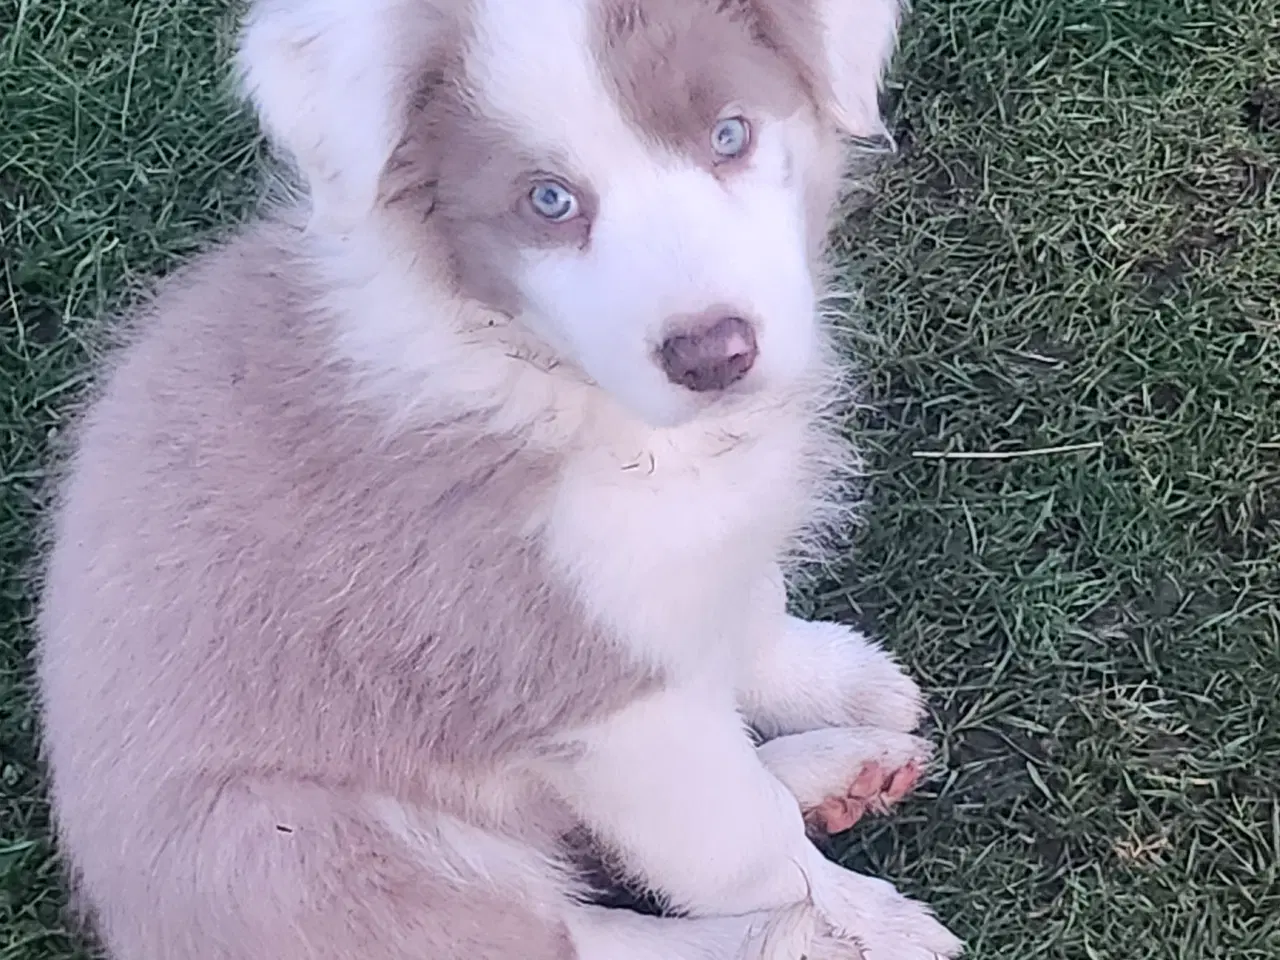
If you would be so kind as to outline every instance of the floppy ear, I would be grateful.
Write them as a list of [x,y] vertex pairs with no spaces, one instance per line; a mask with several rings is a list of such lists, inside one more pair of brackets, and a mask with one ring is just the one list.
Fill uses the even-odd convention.
[[895,49],[899,21],[904,0],[750,0],[765,35],[788,56],[807,81],[831,119],[847,134],[864,138],[874,138],[888,135],[879,111],[879,96],[882,78]]
[[332,229],[348,228],[373,209],[386,164],[402,136],[417,74],[422,71],[432,43],[443,31],[443,15],[433,0],[254,0],[242,30],[238,61],[244,88],[268,137],[290,154],[311,191],[313,224]]
[[902,7],[900,0],[812,0],[824,40],[824,48],[831,99],[831,113],[837,124],[849,134],[870,138],[888,135],[878,105],[883,77],[895,50]]

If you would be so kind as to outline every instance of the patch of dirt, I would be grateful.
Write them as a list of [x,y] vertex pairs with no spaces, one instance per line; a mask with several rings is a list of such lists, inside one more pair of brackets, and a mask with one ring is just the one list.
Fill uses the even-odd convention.
[[1033,839],[1033,847],[1038,859],[1050,874],[1050,878],[1060,879],[1062,873],[1077,869],[1097,860],[1101,852],[1102,841],[1067,830],[1047,818],[1043,818],[1044,822],[1028,824],[1028,833]]
[[0,328],[15,328],[21,318],[26,338],[35,343],[45,345],[55,342],[62,329],[62,312],[51,289],[51,285],[41,276],[22,278],[21,268],[8,271],[12,277],[16,273],[18,281],[13,287],[14,302],[10,301],[8,290],[0,285]]
[[15,204],[22,194],[19,182],[11,174],[4,172],[0,172],[0,204],[10,205]]
[[1108,852],[1105,839],[1090,834],[1079,824],[1072,825],[1059,822],[1053,816],[1027,807],[1018,818],[1022,828],[1021,832],[1028,840],[1038,868],[1035,883],[1036,901],[1046,905],[1059,898],[1066,885],[1066,879],[1071,873],[1102,861]]
[[1195,743],[1187,734],[1165,731],[1150,734],[1140,743],[1131,748],[1131,756],[1134,767],[1145,772],[1167,775],[1173,775],[1183,763],[1185,756],[1195,750]]
[[1148,256],[1138,262],[1135,271],[1142,292],[1148,299],[1159,300],[1180,289],[1185,277],[1203,264],[1205,260],[1221,258],[1235,248],[1237,240],[1233,232],[1207,223],[1195,223],[1185,229],[1173,240],[1166,254]]
[[998,732],[984,729],[969,729],[958,735],[951,745],[953,768],[957,775],[954,798],[959,801],[979,802],[989,810],[1013,809],[1017,799],[1040,794],[1027,769],[1029,762],[1037,767],[1042,778],[1051,784],[1057,777],[1048,761],[1055,751],[1053,744],[1016,729]]
[[1027,552],[1037,562],[1052,553],[1075,555],[1082,549],[1089,546],[1091,538],[1081,523],[1079,517],[1065,512],[1058,512],[1045,519],[1041,529],[1032,540]]
[[1208,517],[1209,539],[1224,556],[1235,562],[1262,561],[1270,545],[1280,533],[1280,503],[1269,503],[1248,497],[1234,497]]
[[1261,201],[1276,188],[1280,180],[1280,170],[1261,158],[1239,154],[1235,158],[1233,178],[1239,185],[1242,200],[1251,203]]
[[1150,585],[1144,598],[1145,602],[1144,606],[1153,620],[1165,620],[1177,611],[1184,599],[1184,593],[1182,587],[1169,576],[1161,575]]
[[1241,108],[1242,121],[1248,129],[1254,132],[1267,134],[1280,133],[1280,85],[1264,83],[1259,83],[1250,91]]
[[917,141],[913,124],[909,116],[903,116],[898,119],[893,134],[898,146],[898,156],[900,160],[905,160],[913,155],[917,147]]
[[981,729],[970,729],[962,733],[953,746],[953,753],[959,763],[966,764],[977,761],[992,760],[1011,760],[1014,752],[1001,735],[990,731]]
[[1235,247],[1236,239],[1232,232],[1208,223],[1195,223],[1179,234],[1173,245],[1175,255],[1194,264],[1204,254],[1217,257]]
[[1149,389],[1149,401],[1151,412],[1156,415],[1164,417],[1171,416],[1181,407],[1185,400],[1185,390],[1179,385],[1165,382],[1156,384]]
[[1150,255],[1139,260],[1134,271],[1140,290],[1146,299],[1154,301],[1162,299],[1176,289],[1180,280],[1189,268],[1187,263],[1179,257],[1167,258]]
[[48,345],[53,343],[57,340],[62,328],[62,315],[60,311],[46,304],[37,303],[31,305],[24,314],[24,318],[27,337],[33,342],[42,345]]
[[946,158],[924,181],[925,192],[933,196],[947,200],[954,200],[962,198],[980,186],[982,165],[981,158],[974,156],[957,155]]
[[[12,221],[21,196],[18,181],[0,171],[0,225]],[[17,259],[17,252],[9,246],[10,232],[0,226],[0,269],[9,268]]]
[[1195,180],[1180,179],[1171,186],[1171,195],[1185,211],[1183,224],[1164,249],[1150,254],[1138,261],[1133,274],[1141,292],[1148,300],[1159,300],[1180,292],[1188,275],[1207,264],[1231,255],[1239,246],[1240,240],[1234,231],[1223,224],[1224,215],[1232,211],[1255,207],[1280,186],[1280,169],[1265,157],[1236,150],[1225,157],[1214,157],[1209,168]]

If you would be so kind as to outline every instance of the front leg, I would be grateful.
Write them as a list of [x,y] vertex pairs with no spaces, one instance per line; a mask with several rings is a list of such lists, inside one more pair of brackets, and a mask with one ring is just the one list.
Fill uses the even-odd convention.
[[738,699],[745,717],[766,737],[844,726],[870,726],[905,733],[916,729],[923,716],[923,700],[919,688],[885,649],[851,628],[837,623],[805,621],[786,613],[785,587],[780,571],[772,570],[752,598],[754,612]]
[[[630,706],[579,737],[573,752],[551,771],[552,784],[601,841],[618,856],[623,867],[663,896],[671,907],[695,918],[796,908],[860,943],[866,960],[926,960],[958,953],[959,943],[923,906],[898,894],[890,884],[846,870],[826,860],[809,841],[796,797],[765,768],[729,696],[705,687],[669,689]],[[797,925],[771,955],[796,959],[806,951],[813,928]]]

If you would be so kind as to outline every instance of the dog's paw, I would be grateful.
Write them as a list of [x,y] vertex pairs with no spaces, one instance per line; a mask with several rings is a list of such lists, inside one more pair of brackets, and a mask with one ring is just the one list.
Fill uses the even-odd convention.
[[760,642],[738,689],[739,705],[748,721],[766,738],[827,727],[868,726],[909,734],[919,726],[925,715],[924,697],[918,685],[884,647],[849,627],[838,623],[808,621],[787,615],[782,629]]
[[804,811],[806,825],[811,834],[837,834],[850,829],[868,813],[881,814],[906,796],[916,786],[923,768],[913,760],[895,769],[885,770],[876,761],[863,768],[843,796],[830,796],[816,806]]
[[800,903],[777,911],[763,922],[755,925],[738,960],[864,960],[864,952],[857,940],[836,934],[811,903]]
[[867,813],[883,813],[907,795],[919,781],[934,751],[928,742],[913,735],[872,727],[828,728],[777,738],[758,747],[759,759],[795,795],[812,832],[838,833],[848,829]]
[[810,903],[801,903],[775,912],[766,922],[757,926],[741,955],[741,960],[864,960],[864,953],[859,943],[854,939],[835,934],[830,925],[819,916],[815,907]]
[[827,677],[835,681],[835,693],[839,702],[833,705],[833,714],[849,725],[866,725],[904,733],[916,730],[925,716],[924,697],[919,687],[892,655],[879,644],[847,626],[833,623],[806,623],[798,640],[816,645],[827,664]]
[[836,950],[839,942],[853,941],[860,947],[863,960],[950,960],[961,955],[963,943],[934,917],[928,907],[901,894],[890,883],[846,870],[832,863],[820,878],[814,877],[813,903],[820,917],[819,932],[823,930],[822,921],[829,926],[825,940],[815,936],[812,960],[823,956],[819,949]]

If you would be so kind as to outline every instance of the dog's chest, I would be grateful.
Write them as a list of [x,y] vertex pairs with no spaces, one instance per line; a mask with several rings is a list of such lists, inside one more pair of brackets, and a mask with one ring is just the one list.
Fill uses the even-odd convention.
[[677,671],[718,667],[735,658],[752,614],[752,598],[796,529],[805,520],[809,501],[801,436],[781,433],[694,452],[656,443],[628,463],[606,450],[579,460],[567,470],[553,505],[547,534],[551,561],[569,577],[589,611],[644,658]]

